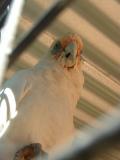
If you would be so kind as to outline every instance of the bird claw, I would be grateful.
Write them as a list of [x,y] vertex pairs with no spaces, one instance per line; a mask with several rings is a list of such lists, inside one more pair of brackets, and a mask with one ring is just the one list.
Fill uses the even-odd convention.
[[22,148],[18,151],[17,151],[15,155],[14,160],[30,160],[35,157],[39,155],[40,153],[41,156],[45,154],[46,154],[41,148],[41,147],[40,143],[33,143],[31,144],[26,146]]

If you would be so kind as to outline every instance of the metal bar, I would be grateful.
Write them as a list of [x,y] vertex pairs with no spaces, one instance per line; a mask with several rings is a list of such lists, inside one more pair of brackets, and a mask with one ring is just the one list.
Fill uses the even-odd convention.
[[0,33],[2,28],[3,27],[7,16],[9,11],[9,8],[8,8],[11,4],[12,0],[5,0],[1,2],[0,3]]
[[33,42],[42,31],[45,30],[48,25],[55,19],[58,14],[70,4],[70,2],[75,1],[73,0],[59,0],[54,3],[52,7],[41,16],[40,17],[36,23],[30,30],[27,34],[26,32],[25,38],[24,36],[23,38],[14,49],[12,52],[12,54],[10,56],[10,60],[8,66],[9,68],[15,61],[29,45]]
[[8,8],[7,8],[0,17],[0,31],[4,25],[6,17],[7,17],[9,10]]
[[11,0],[4,0],[4,1],[0,7],[0,18],[3,13],[11,3],[13,1]]
[[1,85],[3,78],[4,73],[8,64],[8,57],[11,52],[14,38],[15,37],[17,25],[19,21],[19,17],[20,17],[24,2],[24,0],[16,1],[18,0],[13,0],[10,8],[10,14],[7,16],[7,20],[6,18],[5,24],[2,30],[2,36],[0,46],[0,85]]
[[[83,136],[79,136],[73,140],[72,144],[71,146],[71,141],[67,146],[63,146],[63,149],[60,150],[53,155],[48,159],[51,160],[92,160],[94,156],[94,153],[98,153],[102,150],[105,154],[106,147],[107,148],[114,145],[112,144],[119,144],[120,142],[120,110],[117,111],[117,112],[113,114],[113,117],[111,114],[111,117],[105,116],[106,117],[101,117],[101,119],[103,126],[100,127],[102,128],[96,129],[88,129],[84,130],[85,135]],[[46,159],[45,157],[44,160]],[[98,150],[99,152],[97,152]]]

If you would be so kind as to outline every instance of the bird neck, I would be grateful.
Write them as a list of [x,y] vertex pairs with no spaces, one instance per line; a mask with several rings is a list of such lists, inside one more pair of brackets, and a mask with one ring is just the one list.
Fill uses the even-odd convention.
[[[84,78],[82,70],[82,66],[77,67],[70,70],[66,69],[68,68],[64,68],[51,56],[47,56],[40,60],[36,66],[35,64],[34,70],[36,74],[38,77],[41,77],[41,75],[44,75],[46,80],[47,78],[49,82],[51,79],[51,83],[55,81],[53,81],[52,80],[54,79],[52,78],[56,78],[58,82],[58,85],[63,84],[61,85],[67,86],[65,85],[69,86],[68,89],[69,90],[71,90],[71,95],[74,95],[75,102],[77,103],[78,99],[79,100],[84,81]],[[40,74],[43,73],[44,71],[44,74]]]

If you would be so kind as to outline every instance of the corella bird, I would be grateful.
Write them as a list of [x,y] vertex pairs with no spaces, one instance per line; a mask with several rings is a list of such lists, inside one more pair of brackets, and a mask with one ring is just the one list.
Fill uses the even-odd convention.
[[[1,91],[0,102],[0,114],[3,118],[0,123],[0,131],[1,135],[0,142],[0,160],[13,160],[15,153],[25,146],[29,144],[39,143],[43,151],[49,154],[54,148],[63,143],[74,134],[74,129],[73,118],[76,105],[80,97],[84,81],[84,78],[82,70],[81,55],[83,49],[83,45],[82,41],[79,36],[75,34],[71,34],[63,37],[54,42],[51,47],[49,52],[32,68],[24,70],[18,72],[9,80],[4,84]],[[24,153],[23,154],[23,159],[25,159],[24,155],[25,151],[24,148],[20,154]],[[29,151],[29,145],[28,148]]]

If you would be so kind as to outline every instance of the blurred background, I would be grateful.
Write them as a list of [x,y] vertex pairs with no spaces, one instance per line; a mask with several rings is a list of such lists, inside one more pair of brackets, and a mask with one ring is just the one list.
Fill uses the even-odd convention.
[[[77,106],[74,118],[74,122],[76,129],[82,131],[83,127],[92,128],[96,128],[100,129],[102,125],[99,118],[104,115],[110,116],[112,111],[116,111],[120,102],[120,0],[76,0],[56,18],[56,19],[38,38],[25,52],[7,72],[5,76],[5,80],[8,79],[18,70],[30,67],[37,63],[41,56],[47,52],[48,52],[50,46],[54,39],[58,38],[68,33],[75,33],[79,34],[82,38],[84,43],[84,52],[85,62],[83,70],[84,70],[85,82],[84,87],[81,98]],[[30,28],[36,21],[56,0],[30,0],[26,1],[16,37],[15,45],[19,42],[22,37]],[[100,160],[108,159],[111,160],[115,160],[120,159],[120,146],[115,146],[117,147],[112,147],[112,152],[107,153],[107,151],[97,158]]]

